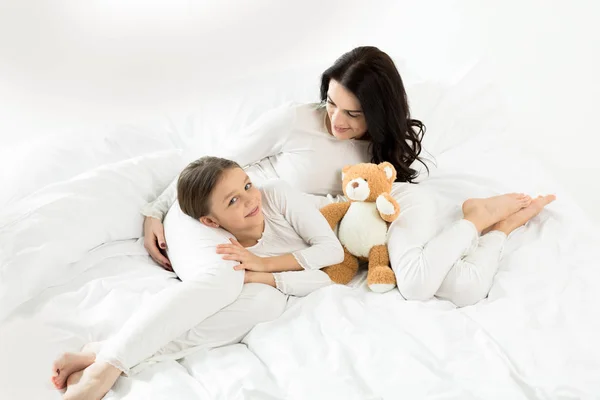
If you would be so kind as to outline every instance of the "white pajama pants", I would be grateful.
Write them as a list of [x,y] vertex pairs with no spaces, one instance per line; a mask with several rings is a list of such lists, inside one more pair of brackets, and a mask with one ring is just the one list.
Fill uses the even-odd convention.
[[473,224],[465,219],[458,220],[440,229],[438,208],[435,195],[419,185],[401,184],[394,186],[394,196],[400,204],[401,213],[399,219],[391,225],[388,236],[388,246],[391,265],[395,273],[399,292],[408,300],[426,300],[436,297],[448,300],[460,307],[474,304],[486,297],[492,285],[499,263],[506,238],[505,233],[494,231],[480,236]]

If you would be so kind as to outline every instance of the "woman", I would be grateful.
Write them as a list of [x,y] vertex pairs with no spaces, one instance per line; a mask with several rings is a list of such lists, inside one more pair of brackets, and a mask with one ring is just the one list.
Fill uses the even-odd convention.
[[[271,287],[277,288],[285,295],[303,296],[317,289],[331,284],[331,279],[320,268],[341,262],[344,257],[342,246],[324,218],[317,209],[301,200],[300,194],[281,181],[270,181],[259,189],[253,185],[246,173],[234,161],[213,157],[205,157],[190,164],[181,174],[178,181],[179,208],[170,212],[171,222],[179,225],[178,235],[186,237],[183,241],[175,241],[179,247],[173,254],[177,272],[184,283],[174,285],[176,290],[167,290],[158,297],[162,302],[145,305],[141,312],[129,321],[117,335],[104,343],[99,351],[90,346],[81,353],[66,353],[53,365],[56,373],[52,381],[59,389],[70,383],[64,398],[99,399],[108,391],[122,372],[129,374],[138,372],[149,363],[167,359],[179,359],[202,346],[216,346],[238,341],[258,322],[247,317],[259,315],[262,321],[276,318],[284,309],[286,299],[273,294]],[[204,291],[195,285],[194,275],[199,272],[195,264],[186,262],[186,258],[195,259],[198,255],[195,249],[206,236],[198,238],[199,221],[206,227],[220,230],[214,233],[228,238],[231,243],[217,246],[217,254],[223,255],[223,260],[237,261],[232,268],[231,262],[223,262],[211,271],[224,276],[217,285],[213,284],[210,301],[219,303],[219,298],[234,293],[235,302],[213,315],[203,301]],[[169,343],[173,326],[183,326],[181,335]],[[196,320],[203,322],[195,329],[185,332],[190,322]],[[171,306],[181,298],[182,291],[186,296],[187,303],[179,303],[179,309]],[[219,340],[206,341],[213,336],[211,330],[218,332]],[[167,344],[156,353],[155,343],[163,343]],[[170,330],[162,327],[169,323]],[[142,363],[152,353],[148,362]]]
[[[506,236],[539,213],[555,197],[547,196],[536,199],[525,209],[514,213],[498,224],[488,227],[488,220],[470,221],[472,215],[442,229],[436,224],[433,195],[417,185],[410,185],[418,175],[416,164],[426,164],[419,158],[425,127],[421,121],[411,118],[403,81],[391,58],[376,47],[358,47],[343,55],[322,75],[320,91],[321,105],[301,105],[277,109],[265,115],[251,127],[219,150],[219,155],[235,160],[242,166],[249,166],[247,172],[256,183],[273,178],[285,180],[302,192],[309,193],[317,206],[326,205],[327,199],[315,195],[342,194],[340,173],[343,166],[364,162],[390,162],[398,172],[393,194],[400,203],[401,217],[391,226],[388,243],[391,264],[396,276],[399,291],[407,300],[426,300],[435,296],[449,300],[459,306],[473,304],[487,296],[498,266],[498,262]],[[171,269],[169,259],[160,251],[168,249],[161,220],[177,196],[175,181],[158,199],[143,208],[145,246],[152,258],[166,269]],[[486,269],[478,268],[480,262],[486,263]]]

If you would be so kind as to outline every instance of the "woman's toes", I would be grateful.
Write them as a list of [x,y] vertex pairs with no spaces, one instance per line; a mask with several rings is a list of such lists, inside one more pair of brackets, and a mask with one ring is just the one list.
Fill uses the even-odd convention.
[[554,195],[547,195],[543,197],[545,198],[544,199],[545,205],[547,205],[551,203],[556,200],[556,196]]

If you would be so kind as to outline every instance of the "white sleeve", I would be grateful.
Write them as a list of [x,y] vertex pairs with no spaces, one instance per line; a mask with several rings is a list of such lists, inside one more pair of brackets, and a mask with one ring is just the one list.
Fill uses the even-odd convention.
[[276,284],[276,288],[284,294],[293,296],[302,297],[307,295],[319,289],[330,285],[333,283],[327,274],[321,270],[305,270],[301,271],[290,271],[275,273],[273,273],[274,279]]
[[169,256],[175,271],[182,281],[169,287],[151,298],[146,304],[132,316],[118,333],[107,341],[98,355],[99,359],[106,361],[127,373],[129,369],[151,356],[174,339],[197,325],[208,317],[235,301],[241,292],[244,282],[244,271],[237,271],[233,269],[237,262],[223,260],[216,252],[216,244],[228,243],[228,236],[220,231],[206,227],[184,214],[176,204],[165,219],[165,232],[169,245]]
[[344,258],[344,252],[341,244],[325,218],[314,205],[304,201],[302,193],[293,189],[290,185],[283,181],[279,180],[269,182],[262,188],[269,201],[273,203],[273,208],[279,210],[287,221],[297,233],[310,247],[292,253],[300,265],[307,270],[313,270],[340,263]]
[[395,273],[399,291],[407,300],[429,300],[435,295],[451,268],[461,257],[465,255],[477,240],[478,234],[473,225],[464,220],[455,223],[440,231],[437,221],[437,207],[433,194],[418,185],[402,185],[403,190],[398,193],[393,193],[394,197],[399,202],[401,212],[398,218],[390,227],[388,238],[388,246],[391,265]]
[[173,204],[177,199],[177,187],[178,175],[167,188],[163,192],[156,200],[147,204],[143,207],[141,211],[142,215],[158,219],[162,221],[168,211]]
[[[236,161],[242,168],[269,157],[285,151],[285,146],[287,142],[296,118],[296,108],[287,104],[265,113],[248,127],[221,140],[214,150],[211,155]],[[141,211],[143,215],[152,217],[162,220],[171,206],[177,200],[177,177],[165,191],[154,201],[144,206]]]

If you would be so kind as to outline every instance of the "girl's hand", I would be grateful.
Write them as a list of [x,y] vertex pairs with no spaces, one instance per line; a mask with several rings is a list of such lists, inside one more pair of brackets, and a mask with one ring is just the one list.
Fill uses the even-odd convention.
[[231,244],[222,244],[217,246],[217,254],[224,254],[223,259],[228,260],[238,261],[240,264],[234,267],[235,270],[245,270],[259,272],[268,272],[267,266],[264,258],[255,255],[244,247],[235,239],[231,238]]

